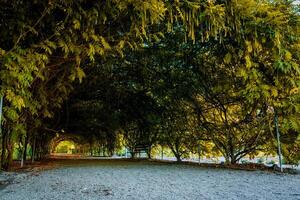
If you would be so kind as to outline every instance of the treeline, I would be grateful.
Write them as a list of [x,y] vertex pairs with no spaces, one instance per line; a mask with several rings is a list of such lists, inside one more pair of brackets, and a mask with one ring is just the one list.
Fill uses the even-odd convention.
[[[297,163],[299,159],[299,144],[297,140],[298,134],[296,130],[298,121],[294,112],[286,113],[285,108],[272,106],[263,100],[266,98],[271,99],[273,94],[267,94],[269,89],[259,91],[260,95],[270,95],[253,100],[246,90],[247,84],[244,77],[236,73],[237,67],[231,67],[228,52],[225,46],[217,41],[202,42],[196,41],[181,42],[184,38],[184,30],[179,25],[174,32],[166,35],[161,41],[152,45],[146,43],[143,49],[127,52],[123,58],[111,58],[87,69],[87,78],[75,88],[68,102],[69,112],[68,117],[64,116],[62,124],[66,124],[70,132],[79,131],[84,138],[89,138],[97,149],[97,141],[110,144],[111,153],[120,146],[125,146],[131,150],[133,157],[136,149],[142,146],[150,149],[149,156],[151,158],[151,148],[157,146],[164,146],[170,149],[178,161],[192,154],[197,154],[199,147],[203,155],[223,155],[228,163],[236,163],[246,156],[254,157],[260,153],[275,155],[277,148],[274,118],[276,109],[279,114],[281,139],[285,160],[289,163]],[[281,88],[273,86],[276,91]],[[245,61],[241,60],[240,65]],[[257,86],[253,85],[253,89]]]
[[[124,0],[94,1],[78,0],[26,1],[22,0],[4,1],[0,2],[0,77],[1,83],[0,94],[4,99],[1,139],[1,167],[6,170],[11,163],[14,146],[18,145],[25,153],[28,144],[34,149],[32,154],[39,153],[41,157],[49,152],[49,144],[57,132],[71,132],[79,135],[87,141],[104,141],[104,145],[112,151],[119,146],[118,141],[122,141],[130,149],[143,145],[151,147],[156,144],[168,146],[178,159],[201,146],[208,153],[216,152],[222,154],[228,162],[234,163],[247,155],[255,155],[259,152],[275,153],[277,148],[275,134],[274,117],[278,116],[284,157],[290,162],[297,162],[299,158],[299,73],[300,43],[299,8],[292,1],[248,0],[233,1],[221,0],[212,1],[182,0],[148,0],[140,1]],[[26,160],[26,152],[22,158]]]

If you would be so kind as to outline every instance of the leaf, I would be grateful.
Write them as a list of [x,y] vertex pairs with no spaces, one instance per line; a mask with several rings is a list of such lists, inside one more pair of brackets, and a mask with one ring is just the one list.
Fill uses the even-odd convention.
[[7,52],[5,50],[0,48],[0,56],[2,56]]
[[76,30],[80,29],[81,26],[79,20],[75,19],[73,22],[73,26],[75,30],[76,28]]
[[11,109],[7,109],[5,113],[5,116],[9,119],[13,121],[17,120],[19,116],[18,117],[18,113],[14,109],[10,108]]
[[271,88],[271,94],[273,97],[277,97],[278,96],[278,92],[276,88]]
[[86,76],[84,70],[83,72],[82,68],[78,67],[76,67],[77,77],[78,78],[80,83],[81,83],[83,78]]
[[288,51],[286,51],[285,54],[285,58],[288,62],[289,61],[292,59],[292,54]]
[[246,55],[245,57],[246,67],[247,69],[251,68],[252,64],[251,59],[249,55]]
[[7,90],[6,93],[5,98],[6,96],[6,98],[12,105],[14,107],[19,110],[21,110],[24,106],[25,108],[25,103],[23,98],[21,96],[17,95],[11,90]]
[[118,48],[121,50],[124,48],[125,42],[126,41],[122,40],[118,43]]
[[227,53],[224,58],[225,65],[226,64],[230,64],[232,59],[232,55],[229,53]]
[[247,52],[250,53],[254,50],[253,49],[252,45],[250,41],[245,41]]
[[101,42],[104,48],[104,49],[109,50],[111,49],[111,47],[107,41],[106,41],[104,37],[100,37]]
[[95,61],[94,54],[95,56],[95,47],[91,44],[90,44],[88,49],[87,52],[88,55],[90,60],[93,62]]

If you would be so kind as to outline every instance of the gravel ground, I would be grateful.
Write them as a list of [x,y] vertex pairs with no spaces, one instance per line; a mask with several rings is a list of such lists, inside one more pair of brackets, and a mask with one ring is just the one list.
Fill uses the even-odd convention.
[[244,200],[263,199],[300,199],[300,175],[278,174],[269,172],[255,171],[248,171],[221,169],[211,169],[185,165],[171,164],[165,164],[145,161],[133,162],[119,160],[83,161],[78,160],[76,161],[56,161],[60,166],[54,169],[37,172],[36,171],[24,173],[4,173],[0,174],[0,182],[8,178],[7,185],[0,186],[0,200],[67,200],[71,199],[90,200],[100,200],[104,199],[111,200],[117,199],[136,200],[148,199],[163,200],[171,200],[194,199],[200,200],[211,199],[215,200],[222,199],[240,199]]

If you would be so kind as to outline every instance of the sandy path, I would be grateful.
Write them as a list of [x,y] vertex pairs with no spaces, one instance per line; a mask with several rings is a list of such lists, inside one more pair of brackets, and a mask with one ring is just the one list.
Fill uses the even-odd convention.
[[4,188],[0,189],[0,200],[54,200],[80,199],[84,200],[119,199],[137,200],[146,199],[167,200],[198,199],[241,199],[245,200],[250,199],[300,199],[300,175],[284,175],[265,172],[255,172],[220,169],[209,169],[184,165],[170,164],[161,164],[150,162],[104,161],[68,161],[63,163],[64,166],[55,169],[38,172],[23,173],[15,175],[13,183]]

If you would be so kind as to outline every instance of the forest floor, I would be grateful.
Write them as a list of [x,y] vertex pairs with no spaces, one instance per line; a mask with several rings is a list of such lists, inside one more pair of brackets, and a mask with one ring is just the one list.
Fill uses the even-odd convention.
[[236,170],[220,168],[210,168],[203,166],[190,165],[162,162],[145,161],[113,160],[102,159],[104,160],[54,160],[12,172],[0,172],[0,200],[61,200],[78,199],[83,200],[120,199],[125,200],[157,199],[170,200],[193,199],[197,200],[214,199],[241,199],[245,200],[260,199],[300,199],[300,175],[295,175],[284,173],[277,173],[260,170],[256,171]]

